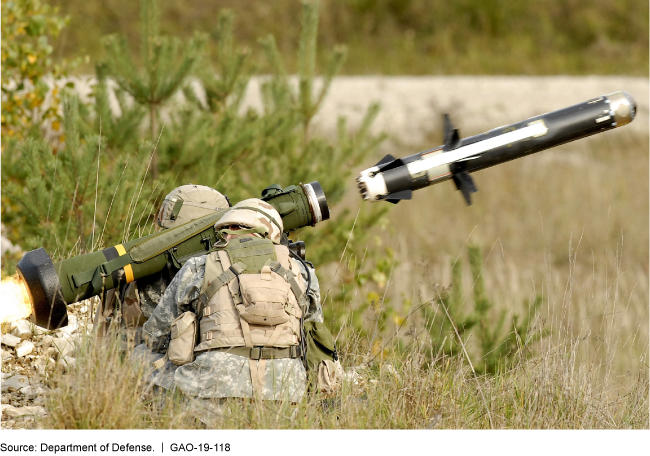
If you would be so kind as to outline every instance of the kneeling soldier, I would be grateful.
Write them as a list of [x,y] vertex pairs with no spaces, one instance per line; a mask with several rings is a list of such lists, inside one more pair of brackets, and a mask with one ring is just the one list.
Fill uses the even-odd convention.
[[192,398],[218,398],[233,397],[299,401],[306,390],[306,375],[302,360],[304,339],[302,331],[303,321],[323,322],[318,283],[313,269],[291,257],[289,249],[280,243],[283,230],[282,218],[272,206],[258,199],[248,199],[238,203],[214,225],[222,237],[210,254],[188,260],[172,281],[144,328],[145,342],[154,351],[167,353],[154,366],[160,370],[154,383],[166,388],[176,387]]

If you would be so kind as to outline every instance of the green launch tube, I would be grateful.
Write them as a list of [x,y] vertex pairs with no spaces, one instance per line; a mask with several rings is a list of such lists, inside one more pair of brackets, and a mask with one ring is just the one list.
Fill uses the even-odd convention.
[[[33,310],[31,318],[35,324],[50,329],[54,329],[67,325],[67,309],[66,305],[101,294],[105,290],[117,287],[162,271],[169,264],[178,270],[187,259],[207,253],[217,240],[214,224],[231,209],[224,209],[179,226],[98,251],[70,258],[54,263],[43,248],[27,252],[18,264],[17,269],[28,290]],[[313,226],[321,221],[329,219],[329,210],[325,195],[319,183],[317,181],[307,184],[293,185],[283,189],[278,185],[267,187],[262,193],[262,199],[274,206],[282,218],[285,232],[289,232],[305,226]]]

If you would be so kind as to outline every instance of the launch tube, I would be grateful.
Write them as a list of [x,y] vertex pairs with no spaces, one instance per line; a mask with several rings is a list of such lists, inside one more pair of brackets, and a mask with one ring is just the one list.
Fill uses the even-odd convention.
[[[27,287],[33,310],[31,318],[34,323],[42,327],[53,329],[67,325],[67,309],[66,305],[98,295],[103,291],[123,285],[159,272],[168,267],[180,268],[187,259],[207,253],[217,240],[214,225],[229,209],[224,209],[171,229],[162,231],[99,251],[77,256],[54,263],[43,247],[26,253],[17,265],[17,271]],[[282,218],[285,233],[307,226],[313,226],[322,221],[329,219],[329,209],[324,192],[318,181],[307,184],[293,185],[284,189],[277,185],[268,186],[262,193],[262,199],[275,207]]]
[[395,204],[403,199],[410,199],[413,191],[437,183],[452,179],[467,201],[471,205],[470,194],[476,190],[471,173],[566,143],[628,124],[633,120],[636,114],[636,102],[627,92],[613,92],[576,105],[531,118],[524,121],[491,130],[481,134],[461,139],[446,115],[444,119],[444,145],[399,159],[388,155],[373,167],[362,171],[357,180],[363,199],[373,202],[385,200]]

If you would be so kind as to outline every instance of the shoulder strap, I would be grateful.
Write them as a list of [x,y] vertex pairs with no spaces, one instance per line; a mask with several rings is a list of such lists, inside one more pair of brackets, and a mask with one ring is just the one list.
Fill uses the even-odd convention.
[[206,266],[204,282],[202,287],[202,291],[199,297],[199,308],[196,313],[201,317],[203,314],[203,310],[215,293],[222,287],[234,279],[246,269],[246,265],[240,262],[230,265],[227,269],[223,269],[223,265],[217,252],[213,252],[206,260]]
[[299,285],[296,279],[296,275],[292,271],[288,270],[281,265],[279,261],[273,261],[269,263],[269,265],[271,270],[275,272],[282,277],[289,283],[294,294],[299,303],[303,296],[303,290]]

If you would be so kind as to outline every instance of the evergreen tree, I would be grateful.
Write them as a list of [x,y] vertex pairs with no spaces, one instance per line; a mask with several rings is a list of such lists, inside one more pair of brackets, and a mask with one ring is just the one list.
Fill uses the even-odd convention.
[[[483,277],[483,257],[479,246],[468,246],[468,255],[472,281],[472,291],[474,306],[470,311],[466,310],[469,305],[463,292],[462,267],[462,260],[457,260],[451,264],[452,275],[451,286],[440,298],[441,304],[445,306],[460,336],[465,342],[470,340],[469,333],[478,341],[477,349],[469,351],[480,356],[472,362],[477,372],[494,373],[516,361],[516,354],[526,357],[530,355],[530,344],[547,334],[543,332],[535,333],[531,326],[543,299],[537,295],[533,301],[523,303],[526,312],[523,317],[516,313],[512,314],[512,324],[505,336],[504,333],[507,311],[504,307],[495,319],[489,313],[494,307],[494,302],[487,297]],[[423,306],[423,310],[427,326],[432,342],[432,356],[439,352],[451,355],[460,353],[461,349],[451,322],[442,308],[438,312],[430,306]]]
[[[150,139],[153,143],[157,142],[159,131],[158,120],[160,107],[182,87],[201,53],[205,40],[204,36],[198,34],[183,47],[178,38],[160,36],[158,30],[159,12],[157,0],[140,0],[141,8],[141,33],[140,56],[142,69],[140,71],[133,61],[124,36],[109,35],[104,41],[107,57],[105,64],[106,74],[115,80],[120,87],[133,96],[136,102],[147,108]],[[152,176],[154,181],[158,179],[158,154],[154,151],[152,161]]]
[[64,102],[64,123],[65,141],[61,150],[54,154],[47,140],[30,138],[9,147],[2,156],[2,178],[3,196],[13,203],[7,222],[23,219],[25,223],[20,226],[19,244],[25,251],[44,246],[53,258],[65,257],[99,249],[106,242],[122,242],[130,237],[147,234],[143,229],[155,204],[156,190],[143,191],[143,181],[147,171],[151,142],[144,142],[133,152],[114,151],[106,153],[106,138],[93,132],[88,133],[86,120],[79,114],[87,112],[86,107],[80,107],[79,101],[73,97]]

